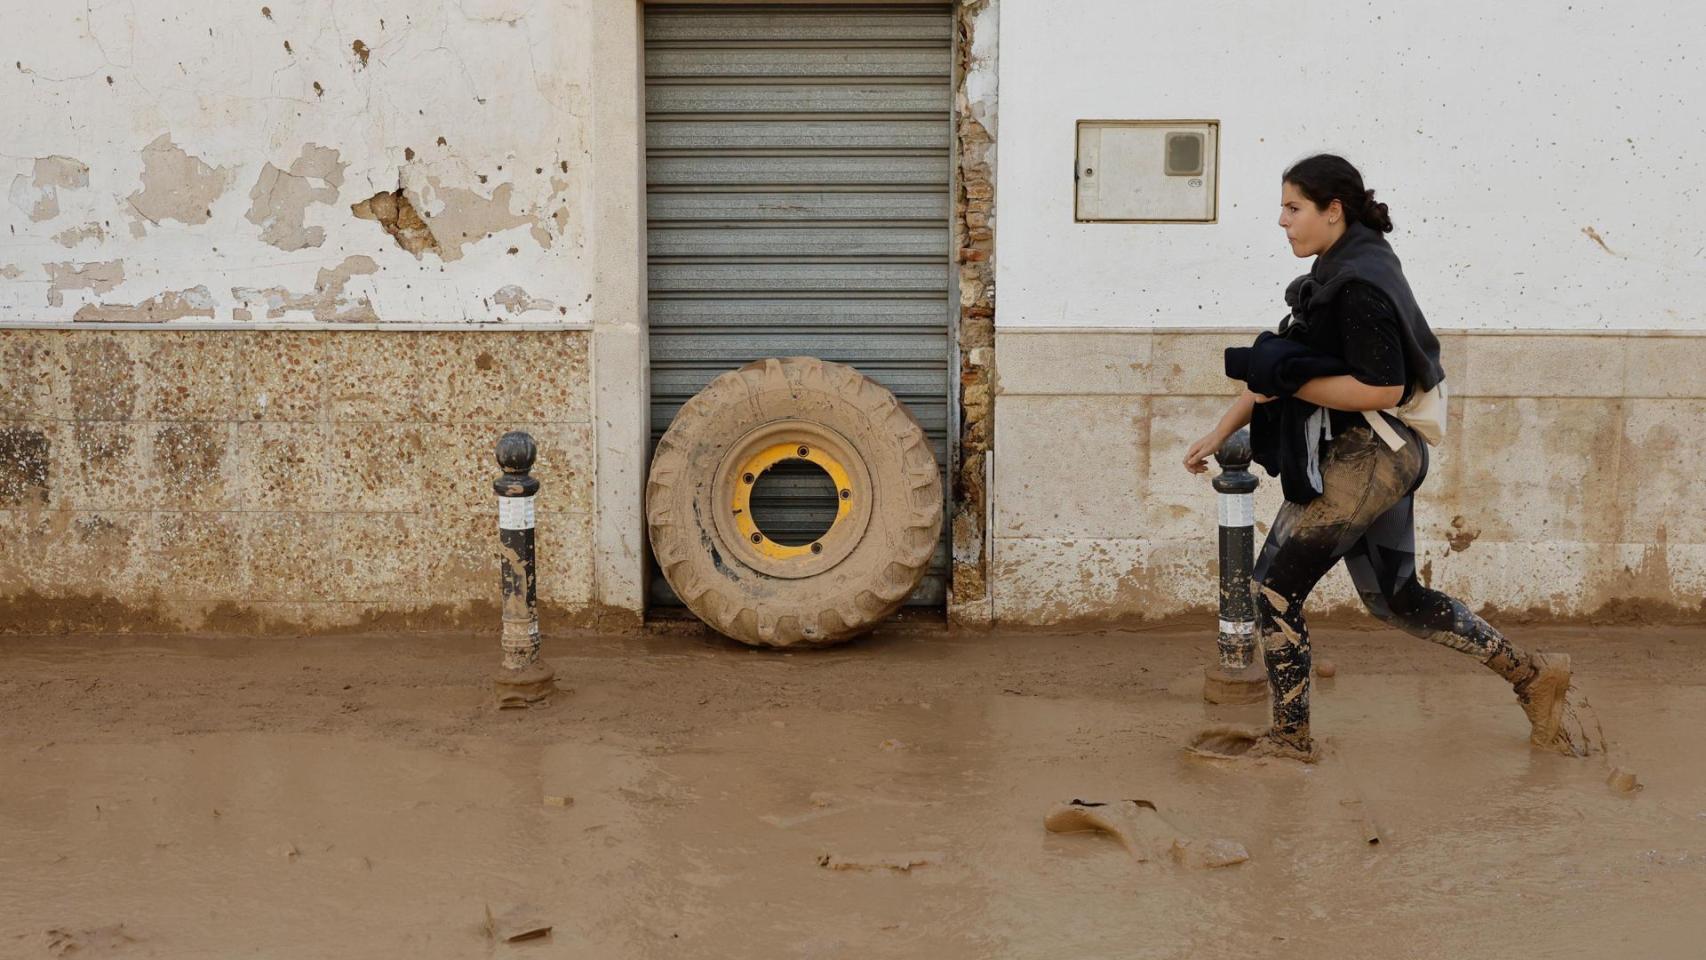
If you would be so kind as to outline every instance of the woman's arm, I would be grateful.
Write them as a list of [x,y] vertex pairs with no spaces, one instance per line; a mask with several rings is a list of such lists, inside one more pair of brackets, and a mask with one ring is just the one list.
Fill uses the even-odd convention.
[[1260,397],[1246,388],[1235,400],[1214,428],[1191,446],[1185,457],[1184,464],[1189,473],[1199,474],[1207,471],[1207,461],[1232,434],[1250,423],[1256,403],[1270,399]]
[[1401,401],[1404,391],[1403,386],[1370,386],[1350,375],[1313,378],[1294,393],[1297,398],[1319,406],[1347,412],[1356,412],[1389,409]]

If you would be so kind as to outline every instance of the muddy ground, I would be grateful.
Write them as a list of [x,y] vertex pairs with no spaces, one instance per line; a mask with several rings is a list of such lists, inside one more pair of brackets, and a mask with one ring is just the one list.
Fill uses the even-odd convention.
[[[495,712],[484,677],[498,655],[491,635],[256,640],[152,637],[4,638],[0,651],[0,957],[586,957],[590,958],[1693,957],[1706,948],[1706,628],[1514,630],[1523,643],[1572,651],[1611,741],[1612,761],[1637,772],[1646,789],[1623,795],[1606,786],[1606,763],[1531,752],[1522,714],[1502,682],[1463,656],[1392,632],[1317,631],[1317,657],[1336,661],[1339,676],[1317,688],[1316,723],[1335,751],[1322,766],[1213,764],[1182,753],[1188,734],[1212,720],[1258,720],[1261,711],[1206,707],[1199,674],[1213,639],[1199,632],[964,633],[911,623],[849,648],[791,655],[751,652],[675,624],[625,636],[547,635],[563,689],[546,709]],[[1073,798],[1146,798],[1188,835],[1242,842],[1249,862],[1212,871],[1134,859],[1105,837],[1046,834],[1041,823],[1052,802]],[[501,917],[516,905],[554,927],[548,939],[495,946],[484,931],[487,906]],[[1379,826],[1380,844],[1364,842],[1361,811]]]

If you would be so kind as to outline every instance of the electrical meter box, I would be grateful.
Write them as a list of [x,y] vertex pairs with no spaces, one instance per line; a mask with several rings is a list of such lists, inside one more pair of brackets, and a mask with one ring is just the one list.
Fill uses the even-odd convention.
[[1077,123],[1076,194],[1075,219],[1080,222],[1216,222],[1218,211],[1218,121],[1082,120]]

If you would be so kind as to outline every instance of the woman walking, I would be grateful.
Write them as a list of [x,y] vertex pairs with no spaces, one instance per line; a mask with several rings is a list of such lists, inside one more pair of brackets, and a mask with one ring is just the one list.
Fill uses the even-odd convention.
[[1272,727],[1253,746],[1251,754],[1314,760],[1316,752],[1310,731],[1310,642],[1303,607],[1316,583],[1342,559],[1371,614],[1406,631],[1469,654],[1510,682],[1532,726],[1532,744],[1576,755],[1586,746],[1564,726],[1571,667],[1568,655],[1524,652],[1458,600],[1420,584],[1415,571],[1413,496],[1427,473],[1428,455],[1423,434],[1390,411],[1442,385],[1438,340],[1426,323],[1385,234],[1393,229],[1386,204],[1375,201],[1357,169],[1341,157],[1323,154],[1300,161],[1283,174],[1280,219],[1295,257],[1316,257],[1310,271],[1292,282],[1285,295],[1291,311],[1276,334],[1264,333],[1253,347],[1227,351],[1227,373],[1249,384],[1212,431],[1191,446],[1184,463],[1192,474],[1207,471],[1207,459],[1236,431],[1249,423],[1255,460],[1282,480],[1286,501],[1274,520],[1254,572],[1258,623],[1273,699]]

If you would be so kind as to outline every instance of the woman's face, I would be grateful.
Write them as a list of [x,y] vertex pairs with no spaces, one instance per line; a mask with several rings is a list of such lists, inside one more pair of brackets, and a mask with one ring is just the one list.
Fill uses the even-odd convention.
[[1344,233],[1342,205],[1336,200],[1332,201],[1325,210],[1320,209],[1293,184],[1285,181],[1282,185],[1282,209],[1278,224],[1285,230],[1295,257],[1304,258],[1318,255],[1327,251]]

